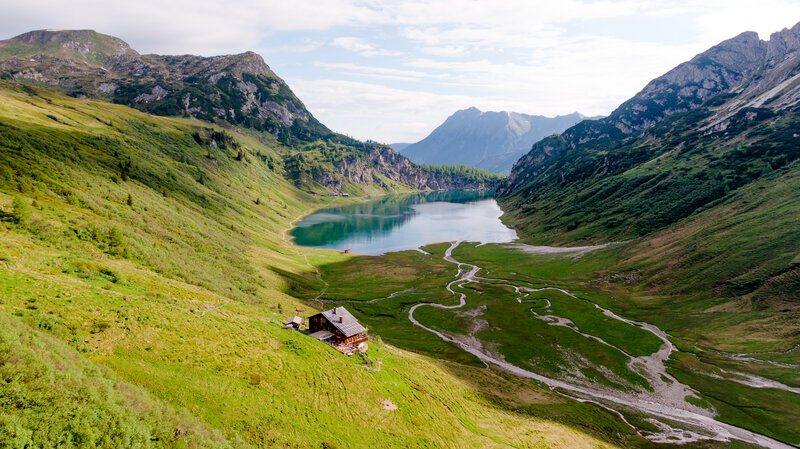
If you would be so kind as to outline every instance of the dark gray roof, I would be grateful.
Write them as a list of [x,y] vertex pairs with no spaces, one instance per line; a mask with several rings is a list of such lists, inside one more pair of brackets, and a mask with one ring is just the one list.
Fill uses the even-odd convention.
[[366,330],[357,320],[352,314],[343,307],[337,307],[320,313],[332,324],[346,337],[350,337],[359,333],[365,332]]

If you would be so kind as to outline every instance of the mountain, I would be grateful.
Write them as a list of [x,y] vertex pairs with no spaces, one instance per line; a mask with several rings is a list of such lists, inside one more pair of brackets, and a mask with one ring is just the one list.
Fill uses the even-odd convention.
[[529,240],[541,242],[605,242],[643,238],[636,247],[659,251],[649,261],[650,282],[672,292],[712,291],[715,298],[747,298],[757,308],[794,310],[800,306],[796,278],[800,273],[796,256],[800,251],[800,234],[796,225],[800,204],[786,189],[799,189],[800,159],[798,127],[800,123],[800,24],[773,34],[768,41],[760,40],[754,32],[744,33],[709,49],[649,83],[643,90],[604,119],[583,122],[558,135],[543,139],[518,161],[499,193],[504,209],[509,210],[508,220],[521,228]]
[[531,148],[532,144],[544,137],[561,131],[585,119],[583,115],[576,113],[551,118],[505,111],[495,112],[483,112],[474,107],[458,111],[449,117],[429,135],[419,142],[405,146],[391,146],[415,162],[422,164],[461,164],[480,168],[499,173],[508,173],[516,160]]
[[285,82],[275,75],[259,55],[252,52],[214,57],[141,55],[122,40],[90,30],[64,31],[38,30],[0,42],[0,69],[16,80],[29,80],[60,89],[71,96],[103,99],[160,115],[183,115],[207,121],[219,120],[268,132],[287,141],[292,137],[307,141],[332,133],[311,115]]
[[243,127],[271,134],[283,145],[303,151],[286,151],[281,156],[280,165],[285,168],[286,176],[298,183],[313,183],[338,192],[351,184],[359,184],[351,194],[373,188],[394,190],[393,183],[416,189],[491,188],[500,178],[468,168],[426,168],[415,165],[383,145],[361,142],[333,132],[316,120],[285,82],[272,71],[260,56],[252,52],[214,57],[141,55],[120,39],[90,30],[38,30],[0,42],[0,76],[20,82],[47,86],[77,98],[94,98],[128,106],[149,113],[164,116],[183,116],[209,122]]
[[402,142],[404,143],[393,143],[389,145],[391,148],[397,152],[402,154],[402,151],[407,147],[413,144],[409,143]]
[[518,191],[522,186],[544,170],[553,161],[557,161],[563,152],[597,140],[616,142],[632,136],[640,135],[666,118],[677,114],[690,112],[704,106],[712,114],[698,131],[706,136],[715,131],[723,131],[732,124],[741,123],[742,117],[749,121],[759,112],[770,114],[777,111],[789,111],[800,98],[800,74],[797,66],[800,61],[800,24],[773,34],[768,41],[761,41],[755,32],[746,32],[719,44],[687,61],[652,81],[640,92],[620,106],[605,119],[584,121],[564,131],[561,135],[542,140],[515,165],[504,192]]

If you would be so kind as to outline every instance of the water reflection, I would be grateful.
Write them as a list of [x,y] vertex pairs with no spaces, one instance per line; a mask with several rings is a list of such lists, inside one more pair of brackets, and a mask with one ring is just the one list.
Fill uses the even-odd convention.
[[499,219],[502,212],[490,192],[464,191],[452,191],[388,196],[366,203],[322,210],[303,219],[291,233],[297,245],[337,249],[351,249],[354,253],[374,255],[392,251],[418,248],[424,244],[457,239],[482,242],[507,242],[516,238],[516,233],[501,223]]

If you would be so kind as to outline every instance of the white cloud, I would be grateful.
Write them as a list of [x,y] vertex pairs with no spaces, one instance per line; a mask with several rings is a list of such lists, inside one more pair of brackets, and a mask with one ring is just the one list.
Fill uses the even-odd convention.
[[364,39],[356,37],[337,37],[330,43],[333,45],[359,54],[363,56],[398,56],[403,54],[403,52],[394,51],[378,48]]
[[359,52],[372,51],[376,48],[371,44],[367,43],[364,39],[355,37],[338,37],[333,40],[332,43],[334,45],[350,51]]
[[[720,41],[750,29],[763,37],[800,20],[800,3],[796,0],[583,0],[402,0],[229,0],[223,5],[213,0],[139,0],[135,2],[100,0],[28,0],[21,2],[4,2],[0,25],[7,37],[37,28],[92,29],[123,38],[141,52],[209,55],[259,49],[272,67],[285,76],[301,98],[323,122],[340,131],[361,137],[382,140],[416,140],[455,110],[473,105],[486,109],[506,109],[550,115],[575,111],[591,114],[605,114],[643,87],[648,81]],[[628,29],[638,29],[637,33],[617,33]],[[650,21],[660,26],[648,28]],[[348,50],[332,52],[333,47]]]
[[[445,95],[393,88],[372,83],[334,80],[298,80],[290,80],[296,91],[310,108],[317,118],[334,130],[363,139],[371,138],[389,143],[401,141],[416,141],[428,133],[455,110],[465,108],[474,104],[474,98],[464,95]],[[347,111],[347,115],[340,112]]]
[[420,52],[430,55],[442,57],[451,57],[465,56],[469,54],[469,51],[466,46],[462,45],[454,46],[456,45],[448,45],[444,46],[425,46],[420,48]]
[[349,0],[295,0],[291,2],[281,1],[239,0],[222,3],[210,0],[141,0],[135,1],[77,0],[66,3],[58,0],[27,0],[23,2],[5,2],[0,20],[0,29],[15,34],[40,28],[79,29],[90,28],[121,37],[142,51],[177,54],[190,53],[205,55],[245,51],[256,47],[266,34],[283,30],[323,30],[328,28],[380,21],[381,17],[374,10]]

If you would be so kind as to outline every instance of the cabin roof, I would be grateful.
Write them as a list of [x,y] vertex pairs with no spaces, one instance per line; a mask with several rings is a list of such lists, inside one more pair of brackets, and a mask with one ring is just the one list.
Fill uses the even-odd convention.
[[321,341],[324,341],[331,338],[334,334],[328,331],[324,330],[320,330],[309,335],[311,337]]
[[302,324],[302,318],[298,316],[294,316],[288,320],[286,324],[295,324],[299,325]]
[[319,313],[346,337],[350,337],[357,334],[367,331],[350,312],[343,307],[338,307]]

